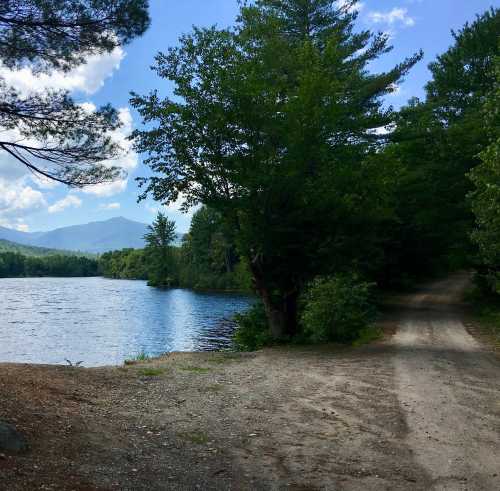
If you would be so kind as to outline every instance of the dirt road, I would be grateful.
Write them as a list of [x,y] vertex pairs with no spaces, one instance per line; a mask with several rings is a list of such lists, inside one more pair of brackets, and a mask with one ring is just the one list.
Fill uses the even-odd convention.
[[251,354],[176,354],[130,367],[91,369],[19,365],[0,365],[0,419],[10,421],[26,433],[33,447],[26,456],[0,456],[0,488],[11,490],[50,489],[103,490],[278,489],[319,490],[500,490],[500,358],[467,332],[462,322],[458,300],[467,277],[455,276],[399,301],[400,306],[389,323],[395,333],[381,342],[358,349],[320,348],[277,348]]
[[455,276],[450,279],[436,283],[429,289],[413,298],[393,340],[396,350],[393,356],[399,403],[403,406],[408,427],[407,444],[414,452],[415,459],[426,471],[431,479],[434,489],[450,490],[475,489],[496,490],[500,488],[500,367],[497,359],[466,331],[457,306],[467,276]]

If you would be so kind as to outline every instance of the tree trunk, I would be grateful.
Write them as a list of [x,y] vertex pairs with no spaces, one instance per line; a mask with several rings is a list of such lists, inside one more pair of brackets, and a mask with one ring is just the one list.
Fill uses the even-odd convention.
[[274,339],[278,340],[295,335],[297,331],[298,293],[295,289],[290,292],[281,294],[279,292],[273,297],[269,287],[265,284],[259,269],[253,261],[251,267],[255,288],[263,303],[268,321],[271,334]]
[[276,305],[271,299],[269,292],[266,288],[262,288],[259,292],[263,302],[267,317],[271,334],[273,338],[277,340],[282,339],[287,335],[287,328],[286,324],[287,318],[286,313],[284,308],[284,304]]

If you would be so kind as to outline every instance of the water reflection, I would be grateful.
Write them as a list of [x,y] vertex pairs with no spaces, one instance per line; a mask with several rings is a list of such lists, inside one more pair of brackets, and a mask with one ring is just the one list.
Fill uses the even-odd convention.
[[229,347],[234,325],[230,320],[234,314],[247,308],[252,301],[250,297],[232,294],[200,293],[182,289],[162,290],[147,287],[146,282],[95,278],[25,278],[19,279],[0,279],[0,362],[65,363],[65,359],[76,361],[83,360],[85,366],[96,366],[122,363],[124,359],[140,352],[155,355],[168,351],[201,351]]

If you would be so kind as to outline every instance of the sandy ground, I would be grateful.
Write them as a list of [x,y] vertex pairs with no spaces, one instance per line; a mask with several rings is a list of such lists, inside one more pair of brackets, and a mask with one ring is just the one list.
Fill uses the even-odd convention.
[[9,491],[38,489],[113,490],[269,489],[320,490],[500,490],[500,359],[487,345],[468,333],[461,320],[459,296],[468,278],[459,275],[431,285],[414,295],[399,299],[397,310],[384,323],[393,334],[380,343],[351,350],[330,346],[318,348],[275,348],[251,354],[204,353],[172,355],[146,363],[125,367],[90,369],[24,365],[0,365],[0,419],[13,423],[26,434],[31,444],[30,452],[21,456],[0,455],[0,489]]

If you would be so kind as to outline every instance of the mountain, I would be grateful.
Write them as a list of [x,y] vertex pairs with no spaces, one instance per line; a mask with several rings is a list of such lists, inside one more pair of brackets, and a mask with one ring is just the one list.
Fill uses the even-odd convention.
[[54,249],[25,245],[9,241],[4,239],[0,239],[0,253],[9,252],[19,253],[25,256],[38,257],[42,257],[56,255],[84,256],[93,257],[92,253],[83,253],[76,251],[72,251],[60,249]]
[[13,230],[0,226],[0,239],[25,245],[54,249],[62,249],[94,253],[102,253],[107,251],[128,248],[140,248],[144,247],[143,237],[147,229],[146,224],[129,220],[123,217],[118,217],[103,221],[60,228],[46,232],[36,232],[32,233]]

